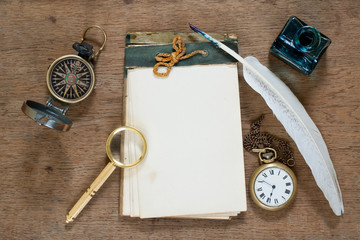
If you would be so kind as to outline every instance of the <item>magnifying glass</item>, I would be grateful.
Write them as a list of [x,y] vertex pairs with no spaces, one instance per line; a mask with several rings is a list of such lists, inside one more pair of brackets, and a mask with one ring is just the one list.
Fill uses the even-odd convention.
[[[110,161],[82,196],[74,206],[69,212],[66,217],[66,223],[72,222],[79,214],[96,193],[117,167],[124,168],[134,167],[140,163],[144,159],[147,149],[147,144],[145,138],[142,133],[138,130],[134,128],[126,126],[122,126],[114,130],[109,136],[106,143],[106,149],[107,155]],[[120,161],[120,144],[122,137],[121,133],[125,131],[130,131],[137,134],[140,138],[142,142],[142,152],[139,158],[134,162],[126,164]],[[117,154],[119,157],[115,157]]]

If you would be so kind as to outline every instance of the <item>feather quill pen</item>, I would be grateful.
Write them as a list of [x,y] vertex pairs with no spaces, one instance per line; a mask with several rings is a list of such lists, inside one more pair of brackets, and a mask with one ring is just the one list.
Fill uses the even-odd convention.
[[220,42],[189,23],[190,28],[195,32],[200,34],[243,64],[243,71],[246,82],[257,92],[262,96],[267,104],[284,127],[297,146],[311,170],[317,184],[322,191],[325,197],[328,201],[333,211],[337,216],[341,216],[344,211],[342,196],[340,187],[337,179],[335,170],[329,155],[328,150],[320,132],[300,102],[292,92],[277,76],[264,66],[254,57],[250,56],[243,58],[238,54]]

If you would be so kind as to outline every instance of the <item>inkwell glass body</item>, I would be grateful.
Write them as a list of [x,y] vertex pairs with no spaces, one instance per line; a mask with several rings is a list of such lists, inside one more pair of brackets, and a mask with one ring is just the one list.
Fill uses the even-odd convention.
[[331,40],[323,34],[319,32],[316,28],[309,26],[298,18],[292,15],[289,19],[282,30],[279,35],[271,46],[270,51],[285,62],[289,64],[304,73],[309,74],[313,71],[316,66],[322,55],[330,44]]

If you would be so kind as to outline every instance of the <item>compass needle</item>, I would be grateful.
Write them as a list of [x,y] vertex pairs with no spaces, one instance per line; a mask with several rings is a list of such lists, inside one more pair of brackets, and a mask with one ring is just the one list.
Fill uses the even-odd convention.
[[72,85],[72,87],[76,94],[79,99],[80,97],[78,93],[76,87],[76,85]]

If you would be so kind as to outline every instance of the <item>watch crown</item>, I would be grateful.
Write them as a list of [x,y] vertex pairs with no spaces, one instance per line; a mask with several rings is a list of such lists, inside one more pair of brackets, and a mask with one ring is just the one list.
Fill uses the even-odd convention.
[[277,157],[277,153],[274,148],[270,148],[266,147],[268,148],[258,149],[252,149],[253,152],[258,152],[259,154],[259,158],[261,163],[269,163],[274,162]]
[[274,152],[266,152],[268,153],[263,153],[260,155],[268,160],[272,158],[273,156],[274,158]]

